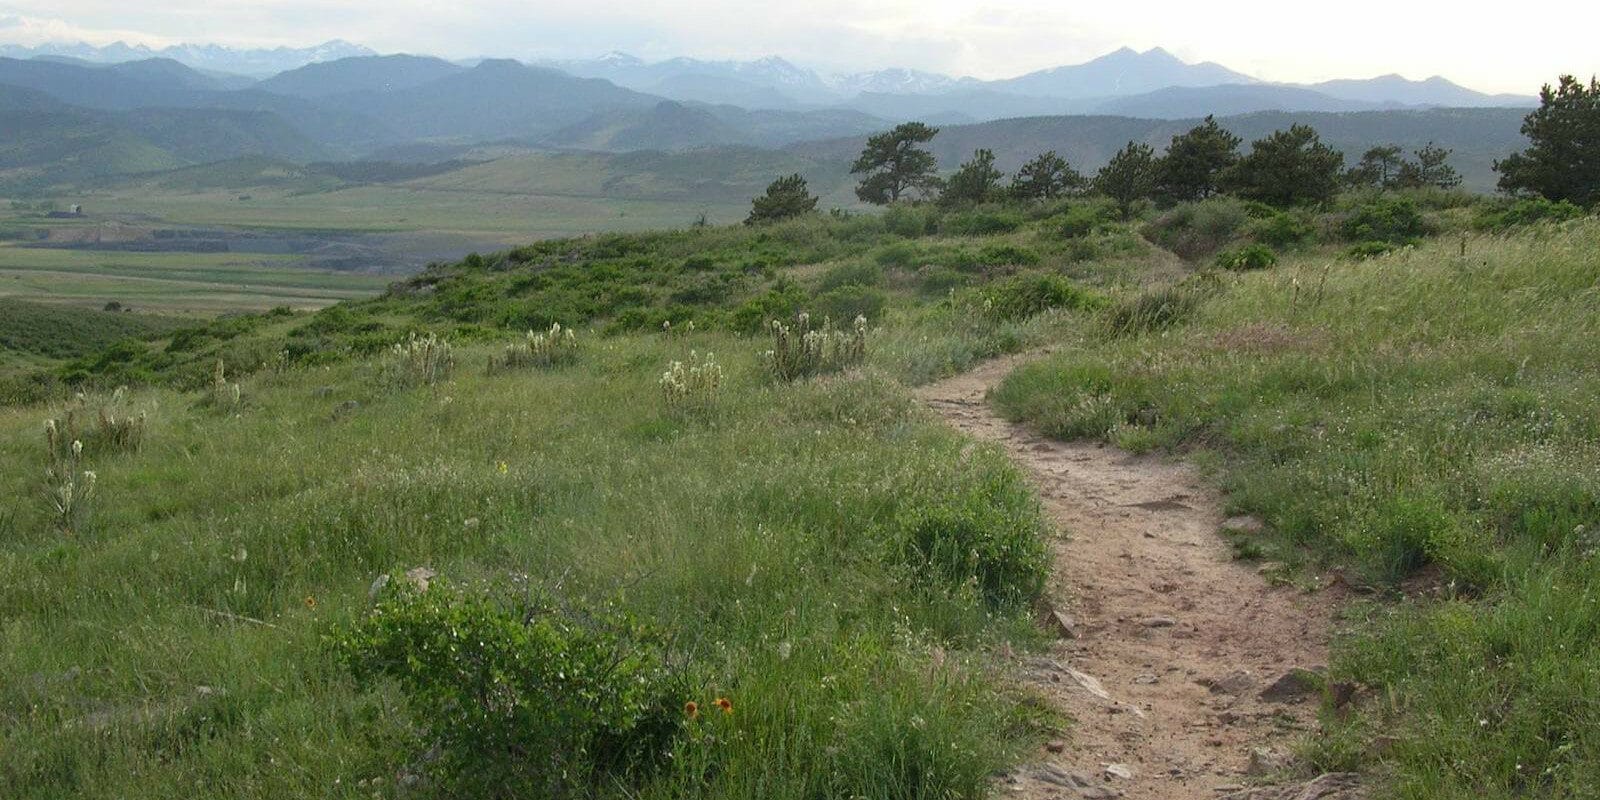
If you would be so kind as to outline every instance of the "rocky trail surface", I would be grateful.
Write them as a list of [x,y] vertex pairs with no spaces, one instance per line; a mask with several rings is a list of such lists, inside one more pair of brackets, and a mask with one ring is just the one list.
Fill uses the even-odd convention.
[[1000,418],[988,405],[987,394],[1021,359],[991,361],[976,370],[915,391],[921,401],[955,427],[981,441],[997,443],[1031,476],[1056,531],[1049,620],[1062,636],[1047,655],[1029,657],[1022,673],[1074,721],[1061,741],[1049,743],[1036,761],[1003,777],[999,795],[1023,798],[1126,798],[1130,800],[1269,800],[1349,800],[1362,796],[1352,775],[1328,775],[1287,785],[1269,785],[1286,771],[1293,745],[1314,723],[1322,692],[1316,672],[1325,664],[1334,603],[1331,590],[1313,593],[1271,583],[1250,564],[1233,559],[1222,526],[1259,527],[1255,519],[1224,520],[1214,491],[1187,465],[1152,456],[1134,456],[1106,445],[1056,442]]

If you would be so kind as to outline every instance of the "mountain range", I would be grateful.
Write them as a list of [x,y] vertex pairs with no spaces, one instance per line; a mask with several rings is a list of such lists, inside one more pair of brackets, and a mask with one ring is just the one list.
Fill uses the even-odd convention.
[[[726,146],[774,149],[810,142],[851,141],[910,118],[946,126],[1030,118],[1188,120],[1211,114],[1232,117],[1270,112],[1337,114],[1452,108],[1524,108],[1531,98],[1480,94],[1439,77],[1417,82],[1394,76],[1299,86],[1264,82],[1214,63],[1189,64],[1163,50],[1119,50],[1091,61],[993,82],[900,69],[828,77],[776,57],[746,62],[679,58],[651,63],[619,53],[592,60],[526,63],[503,58],[460,62],[419,55],[378,55],[338,41],[302,50],[235,51],[215,46],[182,46],[155,51],[125,45],[60,47],[0,61],[0,131],[13,132],[0,146],[0,185],[35,184],[57,177],[128,173],[248,156],[297,162],[370,158],[447,159],[490,142],[545,151],[677,151]],[[303,63],[260,79],[214,67],[270,64],[275,59]],[[1093,137],[1093,147],[1057,139],[1054,147],[1089,154],[1122,144]],[[1435,140],[1452,140],[1448,115],[1424,116]],[[1514,135],[1518,113],[1479,115]],[[113,63],[115,55],[154,56]],[[1171,127],[1137,123],[1147,133]],[[1072,130],[1108,130],[1098,123]],[[1493,141],[1507,138],[1496,126]]]

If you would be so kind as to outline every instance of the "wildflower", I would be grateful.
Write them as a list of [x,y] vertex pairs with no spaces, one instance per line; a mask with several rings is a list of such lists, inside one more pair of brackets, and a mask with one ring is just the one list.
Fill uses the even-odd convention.
[[83,446],[82,442],[78,440],[73,440],[71,447],[74,457],[81,457]]
[[308,610],[313,610],[316,608],[317,602],[314,596],[308,595],[303,599],[303,603]]
[[726,715],[731,715],[733,712],[733,707],[731,701],[725,697],[720,697],[715,701],[715,705]]
[[699,718],[699,708],[697,703],[693,701],[689,701],[685,703],[684,710],[686,716],[691,720]]
[[509,468],[508,463],[504,460],[497,462],[497,468],[499,472],[503,475],[508,474]]

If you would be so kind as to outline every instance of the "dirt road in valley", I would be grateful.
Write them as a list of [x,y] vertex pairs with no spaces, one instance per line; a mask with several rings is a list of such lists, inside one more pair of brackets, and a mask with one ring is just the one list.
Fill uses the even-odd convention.
[[[1068,733],[1041,752],[1037,761],[1006,776],[999,795],[1026,798],[1122,797],[1131,800],[1188,800],[1192,798],[1354,798],[1360,793],[1349,776],[1324,776],[1308,784],[1257,789],[1261,776],[1282,767],[1296,739],[1312,726],[1321,696],[1297,670],[1320,670],[1325,663],[1334,602],[1329,591],[1312,593],[1271,585],[1250,563],[1236,561],[1219,529],[1224,523],[1215,492],[1188,465],[1155,456],[1137,457],[1104,445],[1056,442],[1001,419],[987,403],[987,393],[1020,361],[1000,359],[965,374],[916,390],[919,399],[955,427],[982,441],[997,443],[1033,478],[1056,533],[1051,542],[1055,559],[1051,596],[1064,636],[1046,657],[1029,657],[1023,671],[1074,720]],[[1229,524],[1251,526],[1254,520],[1232,520]]]

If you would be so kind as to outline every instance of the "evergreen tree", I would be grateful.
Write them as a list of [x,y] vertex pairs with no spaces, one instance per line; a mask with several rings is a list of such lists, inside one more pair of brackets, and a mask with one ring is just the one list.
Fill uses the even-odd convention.
[[1555,201],[1565,200],[1582,206],[1600,204],[1600,80],[1592,78],[1587,86],[1569,75],[1561,77],[1557,88],[1545,85],[1540,94],[1540,106],[1526,117],[1521,130],[1531,143],[1529,148],[1495,163],[1495,170],[1500,173],[1499,189],[1512,194],[1536,194]]
[[1109,163],[1098,172],[1093,183],[1094,190],[1116,201],[1125,220],[1131,216],[1135,204],[1140,200],[1150,197],[1154,189],[1156,177],[1156,160],[1153,149],[1148,145],[1131,141],[1112,158]]
[[1402,162],[1396,180],[1397,185],[1408,187],[1434,187],[1448,189],[1458,187],[1463,180],[1458,172],[1446,162],[1453,151],[1436,146],[1432,141],[1427,144],[1414,152],[1415,159]]
[[1166,203],[1200,200],[1218,192],[1218,176],[1239,159],[1237,149],[1242,140],[1218,124],[1213,116],[1207,116],[1202,124],[1172,139],[1167,154],[1158,161],[1155,192],[1157,197]]
[[989,201],[998,197],[1003,173],[994,166],[995,156],[990,149],[980,149],[975,151],[972,159],[962,164],[955,173],[946,180],[940,203],[951,205],[977,204]]
[[1296,124],[1286,131],[1281,130],[1253,143],[1251,150],[1221,176],[1223,188],[1244,198],[1279,206],[1324,202],[1332,198],[1339,186],[1344,160],[1343,154],[1322,143],[1317,132],[1309,126]]
[[752,199],[753,208],[745,221],[746,225],[778,221],[814,212],[820,199],[809,192],[806,179],[797,173],[776,180],[768,186],[765,195]]
[[1403,164],[1402,149],[1396,145],[1374,146],[1364,153],[1360,161],[1346,175],[1347,182],[1354,187],[1387,189],[1395,187]]
[[899,125],[890,131],[870,137],[866,147],[851,168],[851,173],[864,175],[855,192],[862,201],[881,205],[898,201],[907,193],[914,190],[926,194],[938,189],[937,163],[933,154],[919,147],[932,139],[940,130],[919,122],[909,122]]
[[1083,190],[1087,182],[1085,178],[1070,166],[1068,162],[1054,151],[1046,151],[1022,166],[1014,177],[1010,187],[1011,194],[1019,199],[1032,200],[1053,200],[1065,195]]

